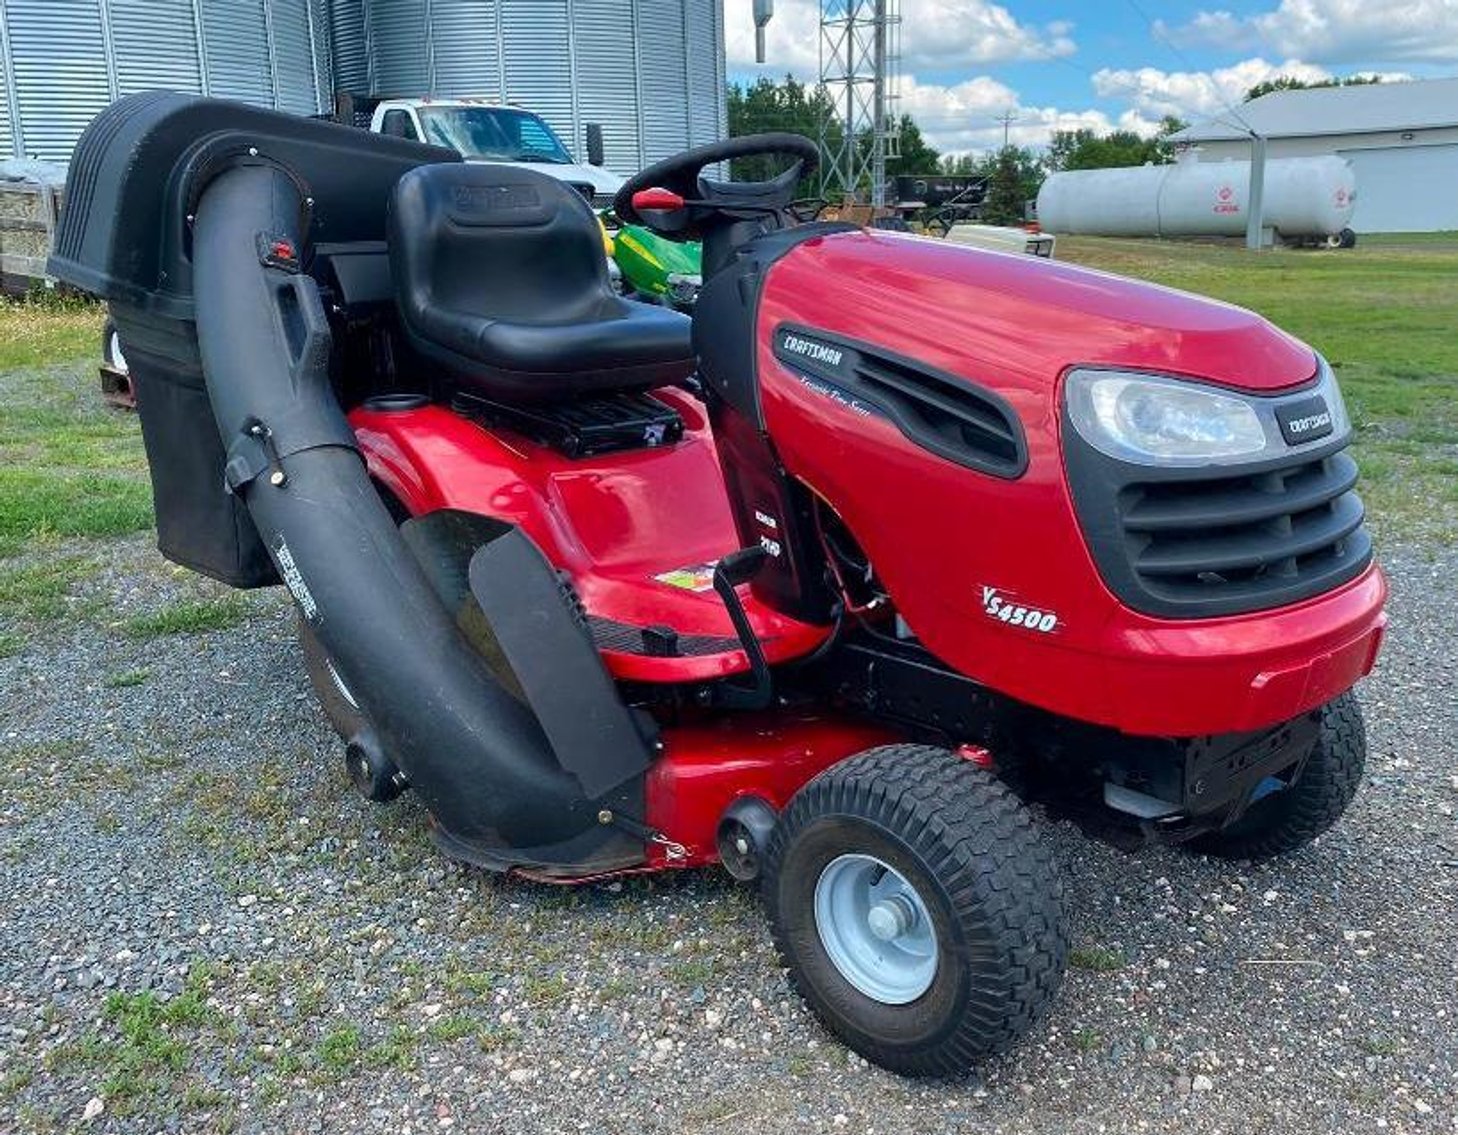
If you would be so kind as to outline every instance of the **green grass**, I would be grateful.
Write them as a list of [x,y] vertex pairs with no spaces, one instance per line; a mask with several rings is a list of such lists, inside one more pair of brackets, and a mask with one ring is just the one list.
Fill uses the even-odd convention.
[[0,298],[0,370],[47,365],[89,355],[99,356],[104,315],[101,306],[91,301],[41,291],[33,296],[19,299]]
[[320,1064],[326,1071],[337,1074],[341,1074],[352,1070],[359,1062],[363,1048],[362,1035],[359,1027],[351,1024],[337,1029],[328,1034],[320,1043],[318,1055]]
[[1394,1040],[1389,1037],[1378,1035],[1358,1038],[1357,1043],[1361,1050],[1368,1055],[1375,1056],[1389,1056],[1397,1054],[1400,1050],[1400,1045]]
[[214,599],[190,599],[178,601],[158,611],[132,617],[122,624],[126,634],[139,638],[153,638],[167,635],[200,633],[228,629],[241,623],[248,615],[249,605],[241,596],[227,595]]
[[48,1069],[54,1073],[85,1072],[106,1102],[108,1114],[127,1115],[149,1099],[181,1093],[186,1108],[203,1109],[212,1106],[205,1093],[189,1096],[189,1092],[201,1087],[188,1079],[198,1047],[231,1040],[232,1026],[223,1014],[206,1003],[206,988],[212,974],[200,965],[192,970],[183,993],[165,1000],[152,991],[111,993],[102,1005],[100,1027],[54,1050],[48,1058]]
[[470,1017],[462,1015],[456,1015],[435,1020],[430,1026],[428,1032],[432,1039],[447,1042],[475,1034],[477,1027]]
[[[393,1027],[385,1039],[370,1046],[362,1053],[362,1061],[366,1067],[377,1069],[392,1068],[400,1070],[409,1070],[415,1066],[420,1038],[419,1034],[406,1025],[400,1024]],[[449,1036],[433,1034],[438,1039],[454,1039]]]
[[559,973],[545,976],[528,975],[524,984],[524,994],[528,1003],[541,1007],[555,1005],[567,999],[571,992],[571,988],[566,978]]
[[0,1080],[0,1100],[10,1100],[30,1085],[34,1079],[34,1070],[28,1066],[20,1066],[8,1070]]
[[129,688],[141,685],[147,681],[150,676],[150,671],[147,667],[110,673],[102,678],[102,686],[109,688]]
[[1124,968],[1127,963],[1124,955],[1119,951],[1097,946],[1083,946],[1070,949],[1067,961],[1070,968],[1106,973],[1116,972]]
[[1253,254],[1236,245],[1059,237],[1058,255],[1065,260],[1149,280],[1228,301],[1255,310],[1320,351],[1337,370],[1358,435],[1355,451],[1364,475],[1363,494],[1380,525],[1445,537],[1458,521],[1458,273],[1458,234],[1392,234],[1362,240],[1354,251],[1271,251]]
[[12,566],[0,560],[0,616],[38,621],[58,619],[66,613],[73,590],[100,570],[100,562],[89,557],[66,556],[22,566]]
[[0,556],[17,554],[30,542],[58,537],[109,537],[148,528],[152,518],[151,496],[139,426],[135,416],[107,410],[100,399],[94,362],[99,357],[100,309],[91,306],[0,303]]

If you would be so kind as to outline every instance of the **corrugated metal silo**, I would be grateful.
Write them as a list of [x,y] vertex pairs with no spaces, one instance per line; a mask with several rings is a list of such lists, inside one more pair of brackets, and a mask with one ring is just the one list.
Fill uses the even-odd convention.
[[571,48],[575,31],[568,19],[568,0],[499,0],[505,81],[504,100],[530,108],[540,114],[579,152],[582,141],[576,129],[574,111],[576,104],[572,73]]
[[365,94],[370,88],[364,17],[363,0],[329,0],[327,7],[328,32],[335,88],[341,91]]
[[328,0],[0,0],[0,157],[17,156],[56,161],[68,160],[74,142],[90,119],[116,97],[140,90],[159,87],[239,99],[310,115],[328,109],[333,85],[328,44]]
[[650,164],[690,144],[688,81],[689,58],[686,37],[685,2],[681,0],[637,0],[639,56],[643,107],[642,126],[645,164]]
[[318,64],[314,49],[314,28],[309,4],[272,4],[268,28],[271,39],[275,104],[287,108],[307,107],[309,113],[317,113],[328,106],[321,106]]
[[[14,154],[15,150],[11,130],[11,100],[7,91],[0,89],[0,158]],[[8,60],[0,56],[0,66],[5,69],[6,74],[10,73]],[[0,84],[1,87],[8,84]]]
[[635,40],[636,11],[617,0],[574,0],[576,88],[580,107],[575,147],[584,158],[582,134],[588,122],[598,122],[603,128],[606,163],[620,172],[636,170],[641,163],[640,145],[641,108]]
[[4,13],[11,65],[7,77],[14,85],[21,139],[28,157],[60,160],[68,156],[73,142],[90,119],[112,101],[114,76],[108,74],[106,40],[100,6],[95,0],[4,0]]
[[[724,136],[725,88],[723,38],[723,10],[721,0],[689,0],[686,34],[688,52],[686,70],[690,87],[688,103],[690,118],[689,127],[691,144],[698,145]],[[702,83],[704,89],[695,89]]]
[[272,102],[274,89],[270,63],[269,36],[263,0],[200,0],[204,33],[204,49],[208,78],[208,93],[212,96],[268,105]]
[[[110,0],[108,18],[116,65],[117,95],[159,88],[192,91],[201,90],[201,60],[197,45],[198,24],[192,0]],[[159,45],[166,45],[167,50],[159,50]]]
[[365,0],[363,8],[372,92],[383,96],[413,94],[425,91],[430,83],[430,37],[427,33],[427,0]]
[[432,24],[430,45],[435,91],[441,95],[485,94],[499,96],[501,88],[500,16],[495,3],[488,0],[460,0],[448,4],[432,0],[430,16]]

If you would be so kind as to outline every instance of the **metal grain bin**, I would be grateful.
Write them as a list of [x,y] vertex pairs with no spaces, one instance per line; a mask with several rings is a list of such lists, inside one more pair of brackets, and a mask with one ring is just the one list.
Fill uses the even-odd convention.
[[122,95],[159,87],[236,99],[308,115],[328,110],[334,85],[330,61],[328,0],[0,0],[0,156],[66,162],[82,129],[100,110]]

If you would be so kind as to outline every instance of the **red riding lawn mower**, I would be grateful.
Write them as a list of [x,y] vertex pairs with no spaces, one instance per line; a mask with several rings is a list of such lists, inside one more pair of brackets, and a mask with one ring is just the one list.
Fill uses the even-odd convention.
[[[53,273],[108,300],[136,387],[165,555],[236,587],[286,584],[297,604],[306,659],[355,783],[372,801],[416,791],[445,854],[496,871],[565,884],[714,864],[759,885],[790,978],[826,1026],[868,1059],[906,1074],[952,1074],[1014,1041],[1043,1014],[1059,985],[1066,945],[1058,873],[1032,814],[1006,784],[1097,826],[1233,857],[1265,857],[1306,844],[1341,815],[1363,770],[1363,726],[1350,688],[1374,665],[1386,591],[1362,525],[1347,416],[1331,369],[1310,349],[1244,310],[1090,271],[835,223],[795,224],[788,207],[817,150],[799,136],[765,134],[702,147],[643,171],[617,197],[618,217],[704,246],[704,286],[694,317],[618,298],[609,287],[596,218],[571,189],[523,167],[464,164],[450,151],[217,101],[157,92],[124,98],[92,123],[74,156]],[[707,166],[764,153],[784,159],[782,175],[754,185],[710,179]]]

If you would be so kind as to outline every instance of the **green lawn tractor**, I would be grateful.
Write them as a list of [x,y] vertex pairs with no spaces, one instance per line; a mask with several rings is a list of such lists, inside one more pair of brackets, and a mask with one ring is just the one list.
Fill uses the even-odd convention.
[[613,243],[612,255],[621,273],[625,294],[646,302],[656,302],[684,312],[692,312],[701,284],[701,247],[699,242],[677,242],[658,235],[644,226],[620,224],[610,213],[603,216],[604,225]]

